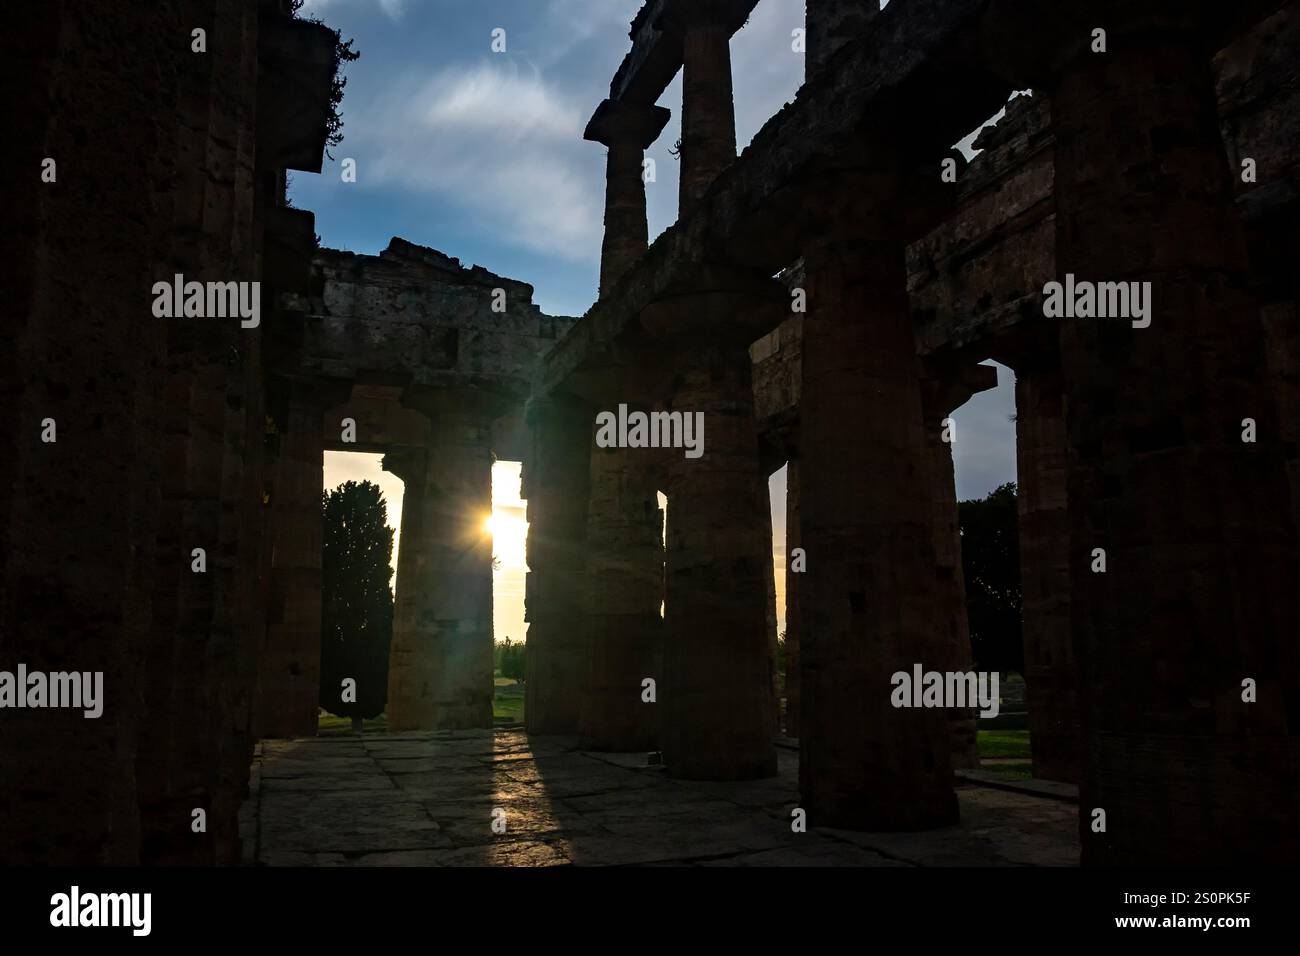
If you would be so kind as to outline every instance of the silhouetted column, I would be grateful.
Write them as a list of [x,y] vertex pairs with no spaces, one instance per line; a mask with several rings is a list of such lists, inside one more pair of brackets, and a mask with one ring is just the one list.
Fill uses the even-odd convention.
[[[974,666],[966,601],[952,443],[958,439],[955,428],[945,428],[945,420],[974,394],[997,387],[997,370],[991,366],[975,365],[941,367],[933,363],[927,368],[923,400],[927,443],[931,469],[930,482],[938,595],[936,607],[938,635],[945,649],[944,658],[937,662],[937,669],[952,672],[970,672]],[[978,769],[977,727],[978,719],[975,707],[948,710],[948,723],[952,744],[952,761],[955,768]]]
[[660,29],[681,31],[683,39],[681,160],[679,199],[679,218],[688,215],[721,172],[733,163],[736,157],[736,140],[729,40],[744,20],[735,0],[671,0],[657,25]]
[[[666,640],[663,685],[658,696],[664,713],[663,756],[669,775],[686,778],[743,779],[770,776],[776,772],[772,650],[767,637],[766,580],[771,563],[770,523],[762,514],[770,509],[765,471],[760,467],[748,345],[784,315],[788,298],[778,285],[773,293],[756,281],[747,288],[686,296],[652,305],[642,313],[642,324],[663,342],[691,343],[671,357],[674,379],[668,410],[702,418],[702,455],[690,459],[682,449],[671,449],[662,460],[669,501],[665,569]],[[777,314],[766,327],[760,326],[763,312]]]
[[[663,515],[659,507],[647,449],[599,448],[594,446],[594,418],[587,421],[590,462],[587,522],[587,558],[584,601],[590,645],[589,691],[582,719],[584,745],[595,751],[645,751],[658,747],[661,710],[664,622],[660,612],[664,598]],[[643,680],[655,680],[657,701],[643,700]]]
[[[413,527],[416,532],[409,564],[404,553],[399,563],[398,593],[389,674],[388,730],[490,728],[493,722],[492,539],[485,526],[491,512],[491,415],[456,409],[452,398],[445,404],[416,396],[405,401],[429,414],[432,424],[423,477],[406,481],[406,494],[419,510]],[[407,506],[405,498],[401,552],[407,550]]]
[[307,386],[295,386],[291,395],[287,417],[280,430],[280,452],[272,500],[273,552],[266,644],[261,663],[257,729],[261,737],[315,735],[318,721],[321,607],[321,557],[323,537],[321,498],[323,487],[323,417],[325,409],[339,403],[345,396],[331,396]]
[[1059,372],[1050,358],[1045,366],[1019,365],[1016,380],[1016,434],[1024,673],[1027,690],[1034,775],[1041,778],[1077,782],[1082,758],[1078,704],[1078,665],[1074,654],[1070,624],[1070,521],[1066,498],[1066,431]]
[[419,688],[433,681],[431,655],[421,655],[405,662],[400,672],[393,661],[399,646],[407,647],[415,642],[424,589],[422,581],[430,566],[431,558],[423,525],[428,451],[422,447],[403,447],[388,451],[383,457],[382,468],[403,480],[402,514],[395,583],[393,625],[390,657],[387,714],[390,729],[395,715],[407,723],[413,719],[400,709],[410,706],[409,701],[420,693]]
[[[1272,303],[1261,311],[1268,346],[1269,368],[1284,442],[1288,452],[1286,467],[1291,498],[1293,522],[1300,528],[1300,284],[1297,284],[1297,298],[1291,301]],[[1300,261],[1295,268],[1300,275]],[[1294,242],[1300,246],[1300,236]]]
[[604,100],[584,131],[584,139],[601,143],[608,148],[604,239],[602,247],[600,295],[605,296],[617,281],[646,250],[648,243],[645,183],[643,168],[644,152],[659,136],[670,115],[670,110],[656,106],[643,106],[615,100]]
[[[1294,810],[1300,743],[1283,689],[1297,687],[1296,549],[1276,420],[1266,389],[1259,314],[1244,292],[1245,255],[1216,115],[1209,51],[1185,5],[1140,2],[1107,6],[1108,54],[1093,54],[1083,33],[1053,92],[1058,273],[1083,281],[1151,282],[1150,327],[1134,328],[1128,319],[1061,319],[1062,380],[1066,411],[1072,626],[1082,671],[1087,753],[1081,784],[1080,833],[1085,863],[1233,864],[1294,861],[1300,854],[1300,822]],[[1242,419],[1256,419],[1257,442],[1242,442]],[[1242,702],[1246,679],[1256,681],[1257,703]],[[1092,830],[1095,808],[1106,811],[1106,832]],[[1104,550],[1105,572],[1094,571],[1098,548]]]
[[527,416],[532,435],[529,457],[523,462],[522,483],[528,521],[525,615],[528,624],[524,716],[529,734],[576,734],[590,684],[590,636],[582,604],[587,555],[585,542],[590,461],[590,410],[579,403],[554,399],[529,402]]
[[863,31],[879,12],[879,0],[806,0],[805,78],[811,77],[823,67],[841,47]]
[[769,648],[768,654],[769,672],[768,682],[772,699],[771,706],[774,722],[774,734],[780,730],[780,690],[777,672],[778,648],[778,623],[776,599],[775,565],[773,551],[773,528],[771,508],[771,490],[769,468],[760,462],[760,467],[764,476],[763,514],[764,518],[762,532],[768,545],[768,559],[765,566],[764,580],[765,594],[764,610],[765,616],[765,633]]
[[830,243],[805,253],[809,313],[804,323],[801,428],[802,541],[810,567],[802,582],[800,793],[811,824],[869,830],[912,829],[953,823],[957,817],[946,714],[940,709],[893,707],[891,675],[945,659],[945,647],[936,632],[937,583],[930,478],[932,456],[923,423],[919,363],[912,329],[902,242],[888,240]]
[[787,466],[785,594],[786,613],[785,644],[785,694],[786,698],[785,729],[786,736],[798,738],[801,701],[800,692],[800,650],[801,616],[800,600],[801,582],[805,572],[793,572],[791,566],[791,556],[794,550],[801,546],[800,495],[800,460],[792,457]]

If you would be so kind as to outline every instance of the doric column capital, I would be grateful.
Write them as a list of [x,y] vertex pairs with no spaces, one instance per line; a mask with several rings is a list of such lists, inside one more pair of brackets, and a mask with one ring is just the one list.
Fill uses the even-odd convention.
[[413,481],[420,481],[425,473],[427,454],[425,447],[401,446],[386,452],[382,459],[382,469],[395,475],[408,485]]
[[606,99],[597,107],[584,132],[584,140],[598,142],[610,148],[620,145],[631,145],[640,150],[645,150],[658,138],[671,115],[670,109],[653,105],[642,105],[614,99]]

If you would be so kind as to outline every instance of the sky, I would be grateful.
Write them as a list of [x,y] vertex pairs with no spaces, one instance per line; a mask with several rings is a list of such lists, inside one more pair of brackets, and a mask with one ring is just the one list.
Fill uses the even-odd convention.
[[[341,108],[344,138],[319,174],[291,173],[290,195],[296,207],[313,211],[323,246],[377,255],[395,235],[532,285],[540,308],[553,315],[582,315],[595,300],[603,225],[605,148],[581,136],[629,46],[628,27],[643,0],[306,0],[301,15],[318,17],[353,41],[362,58],[345,66],[347,85]],[[803,57],[791,49],[791,31],[803,26],[803,0],[761,0],[750,21],[731,41],[738,149],[743,149],[768,118],[794,97],[803,77]],[[975,397],[954,415],[958,439],[954,446],[959,498],[979,497],[1015,476],[1012,372],[999,367],[1000,388]],[[494,473],[495,549],[503,567],[497,572],[494,614],[497,637],[523,638],[523,503],[518,500],[518,464],[498,463]],[[681,74],[659,100],[673,115],[647,156],[655,160],[656,180],[646,186],[651,241],[677,218],[678,162],[668,151],[680,136]],[[327,453],[325,487],[365,476],[381,485],[389,504],[390,524],[399,525],[401,481],[378,470],[378,456]],[[778,589],[783,596],[784,469],[772,481]],[[355,160],[356,182],[342,181],[342,160]],[[505,52],[492,52],[493,30],[505,30]]]

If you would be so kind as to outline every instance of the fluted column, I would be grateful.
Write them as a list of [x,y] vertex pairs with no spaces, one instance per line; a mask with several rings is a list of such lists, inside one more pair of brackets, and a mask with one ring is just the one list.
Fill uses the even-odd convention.
[[800,791],[811,824],[870,830],[914,829],[953,823],[957,817],[946,714],[938,709],[892,707],[892,674],[946,659],[937,633],[935,610],[939,601],[929,472],[931,459],[922,414],[920,373],[907,295],[903,242],[885,239],[827,243],[805,253],[809,313],[804,323],[801,422],[802,543],[810,565],[802,583]]
[[[1300,743],[1285,695],[1297,677],[1295,574],[1297,554],[1277,422],[1265,384],[1262,335],[1256,308],[1246,294],[1244,246],[1218,126],[1208,43],[1192,5],[1129,2],[1105,5],[1110,53],[1094,55],[1084,39],[1064,58],[1053,94],[1058,279],[1151,283],[1149,326],[1136,329],[1128,319],[1060,319],[1067,445],[1072,627],[1082,670],[1087,755],[1081,783],[1080,833],[1085,863],[1290,863],[1300,856],[1300,824],[1293,812]],[[1242,418],[1257,422],[1257,442],[1242,442]],[[1243,702],[1243,680],[1254,680],[1256,703]],[[1106,811],[1105,833],[1093,828],[1097,808]],[[1097,549],[1104,550],[1105,572],[1098,571]]]
[[529,402],[527,416],[532,435],[529,456],[522,465],[523,497],[527,499],[528,534],[525,615],[528,624],[524,716],[528,734],[577,734],[590,683],[591,641],[582,603],[586,566],[586,533],[590,451],[590,411],[581,403],[551,399]]
[[684,217],[693,209],[721,172],[733,163],[736,157],[736,141],[730,49],[730,38],[744,20],[735,0],[670,0],[657,26],[661,29],[681,32],[683,54],[681,164],[679,188],[679,217]]
[[805,572],[793,572],[791,566],[791,555],[795,548],[801,547],[801,515],[800,460],[792,457],[787,467],[786,530],[785,591],[786,612],[785,645],[785,693],[786,699],[785,736],[799,737],[801,698],[800,657],[801,613],[800,594]]
[[[425,482],[427,471],[427,450],[421,446],[392,449],[383,456],[382,468],[402,479],[404,486],[402,504],[400,545],[398,551],[394,597],[393,634],[390,655],[388,701],[386,709],[390,729],[395,718],[405,723],[411,719],[403,710],[419,692],[413,689],[432,681],[431,660],[427,655],[407,661],[400,673],[393,663],[399,644],[408,645],[413,642],[418,622],[423,591],[422,575],[430,566],[427,537],[422,528],[425,505]],[[400,690],[394,682],[402,681]]]
[[340,392],[299,384],[291,392],[287,416],[280,431],[280,451],[271,503],[274,539],[266,643],[261,663],[257,726],[260,737],[315,735],[318,722],[321,606],[321,555],[323,543],[322,493],[323,487],[323,418],[325,410],[343,399]]
[[645,106],[614,100],[604,100],[584,131],[584,139],[601,143],[608,148],[604,239],[602,246],[600,294],[603,298],[623,274],[646,250],[648,243],[645,183],[643,171],[644,151],[656,140],[671,114],[667,109],[656,106]]
[[[957,437],[954,429],[945,430],[944,420],[976,393],[997,387],[996,368],[984,365],[946,366],[930,363],[927,369],[923,400],[927,445],[930,456],[930,483],[938,595],[936,624],[945,652],[937,668],[949,672],[968,672],[974,667],[967,609],[954,469],[952,440]],[[974,707],[948,711],[953,767],[976,770],[979,766],[977,735],[978,719]]]
[[[493,662],[491,538],[485,524],[491,513],[491,416],[470,406],[459,408],[454,397],[438,395],[427,403],[409,395],[404,401],[429,413],[432,423],[423,477],[406,481],[399,576],[389,677],[388,727],[391,731],[492,727]],[[414,501],[419,514],[408,511],[407,499]],[[408,516],[415,519],[408,539]]]
[[582,721],[584,744],[594,750],[621,751],[651,750],[658,744],[662,702],[643,701],[643,681],[649,678],[661,685],[664,631],[661,607],[664,597],[663,518],[643,450],[591,447],[587,529],[587,565],[585,602],[591,653],[589,693]]
[[[641,323],[667,347],[679,343],[670,364],[675,372],[667,409],[702,420],[702,455],[688,458],[683,449],[671,449],[663,460],[668,506],[665,582],[666,634],[663,685],[659,696],[663,710],[663,756],[670,776],[705,779],[743,779],[770,776],[776,772],[772,650],[767,637],[767,579],[772,559],[766,474],[760,464],[748,344],[779,321],[788,300],[782,287],[750,280],[732,288],[687,295],[653,305],[642,312]],[[775,316],[764,327],[763,316]]]
[[1077,783],[1082,757],[1078,703],[1078,663],[1074,654],[1070,623],[1070,520],[1066,497],[1066,445],[1065,414],[1059,373],[1053,358],[1046,363],[1018,365],[1016,383],[1016,438],[1024,663],[1034,776]]

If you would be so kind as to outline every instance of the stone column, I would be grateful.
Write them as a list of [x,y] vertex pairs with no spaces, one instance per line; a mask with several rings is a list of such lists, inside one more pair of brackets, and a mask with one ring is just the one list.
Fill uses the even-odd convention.
[[[1194,16],[1177,5],[1140,2],[1107,11],[1109,54],[1090,53],[1085,30],[1053,89],[1058,273],[1084,281],[1151,282],[1150,327],[1135,329],[1127,319],[1061,319],[1062,378],[1066,412],[1072,627],[1081,664],[1087,750],[1080,795],[1080,833],[1084,863],[1251,864],[1293,862],[1300,853],[1300,831],[1294,811],[1300,744],[1284,695],[1297,679],[1296,548],[1276,419],[1266,390],[1259,314],[1245,293],[1245,255],[1217,121],[1209,53]],[[1257,442],[1242,442],[1242,418],[1257,420]],[[1092,832],[1094,807],[1106,810],[1106,832]],[[1256,681],[1256,703],[1244,703],[1242,681]],[[1094,573],[1094,548],[1105,550],[1106,573]]]
[[590,680],[590,635],[583,612],[582,600],[587,558],[585,542],[590,461],[590,412],[584,405],[570,401],[547,399],[529,401],[526,415],[532,434],[530,453],[522,468],[523,497],[527,499],[528,536],[527,540],[526,617],[528,621],[524,717],[528,734],[577,734]]
[[[587,563],[585,603],[590,644],[589,694],[582,721],[585,747],[608,751],[644,751],[656,748],[659,738],[664,627],[661,611],[664,598],[663,515],[659,508],[652,471],[637,450],[596,447],[591,439],[587,532]],[[643,701],[643,682],[647,677],[656,680],[658,698],[654,704]],[[588,422],[588,435],[594,426]]]
[[1070,625],[1070,520],[1066,499],[1066,431],[1059,370],[1050,362],[1044,365],[1019,364],[1016,379],[1016,434],[1023,643],[1034,776],[1077,783],[1082,756],[1082,742],[1079,735],[1078,676]]
[[[389,675],[388,727],[390,731],[491,728],[493,687],[492,572],[491,538],[484,524],[491,513],[491,413],[475,406],[475,398],[436,392],[406,397],[403,402],[428,413],[432,423],[423,477],[407,481],[397,599]],[[409,499],[414,499],[416,538],[410,541],[406,523]],[[414,545],[407,561],[408,540]]]
[[[997,387],[997,370],[991,366],[967,365],[954,368],[930,362],[923,397],[927,446],[930,457],[930,485],[939,601],[936,606],[938,634],[944,647],[944,658],[937,663],[938,670],[969,673],[974,666],[966,601],[952,444],[957,438],[955,431],[949,429],[946,441],[944,421],[974,394]],[[977,727],[978,721],[976,708],[948,711],[948,724],[952,747],[952,761],[955,768],[978,769]]]
[[685,217],[696,205],[720,173],[735,161],[736,141],[729,39],[743,21],[743,15],[738,17],[736,0],[670,0],[657,26],[661,29],[679,31],[683,39],[681,167],[679,197],[679,218]]
[[[789,300],[781,286],[771,292],[754,282],[751,288],[690,295],[658,303],[642,312],[641,323],[664,343],[691,343],[671,357],[674,378],[668,410],[703,419],[702,456],[688,459],[683,449],[671,449],[662,461],[669,504],[665,576],[666,635],[663,685],[658,696],[663,712],[663,756],[669,775],[697,779],[745,779],[770,776],[776,772],[772,650],[767,639],[766,579],[771,562],[771,537],[763,513],[769,508],[766,476],[760,465],[748,345],[778,322]],[[763,327],[763,315],[776,315]]]
[[[410,718],[398,712],[420,691],[408,689],[404,684],[400,694],[394,682],[399,677],[394,662],[401,633],[403,645],[414,642],[423,594],[423,580],[431,561],[427,538],[422,526],[425,508],[425,481],[428,470],[428,451],[422,447],[404,447],[391,449],[383,457],[382,468],[404,481],[400,541],[398,551],[394,596],[393,635],[390,651],[389,682],[386,711],[391,730],[395,715],[407,725]],[[403,667],[401,679],[417,688],[432,682],[432,665],[428,656],[418,654]]]
[[879,0],[806,0],[805,79],[809,78],[821,69],[842,46],[861,33],[880,11]]
[[769,648],[767,657],[770,667],[768,680],[774,724],[774,733],[780,733],[780,690],[777,672],[778,646],[778,620],[776,602],[775,564],[773,550],[774,537],[771,508],[771,490],[769,469],[760,461],[760,470],[764,477],[762,502],[763,520],[761,531],[768,544],[768,559],[765,564],[764,575],[765,599],[764,603],[765,633]]
[[793,458],[788,461],[787,472],[785,593],[786,609],[785,654],[785,690],[786,694],[785,735],[794,738],[799,737],[801,699],[800,692],[800,651],[801,615],[800,600],[801,582],[805,572],[794,573],[791,569],[791,555],[794,549],[801,546],[800,497],[800,459]]
[[644,150],[657,139],[670,115],[670,110],[656,106],[643,106],[615,100],[604,100],[584,131],[584,139],[601,143],[608,148],[605,223],[601,265],[600,297],[607,295],[615,283],[646,250],[648,243],[645,184],[643,173]]
[[803,611],[800,791],[811,824],[867,830],[905,830],[950,824],[957,819],[946,714],[938,709],[893,707],[891,674],[945,659],[936,631],[937,581],[929,466],[932,459],[922,416],[920,373],[907,294],[903,243],[887,240],[830,242],[806,253],[809,312],[804,322],[801,424],[802,543],[809,558],[801,596]]
[[293,387],[286,418],[280,429],[280,453],[272,496],[273,551],[266,644],[262,655],[258,707],[258,736],[314,736],[318,724],[321,602],[321,554],[323,542],[322,494],[323,486],[323,418],[325,410],[345,398],[304,384]]
[[[1300,529],[1300,284],[1297,284],[1297,295],[1291,301],[1271,303],[1261,310],[1268,348],[1268,363],[1284,441],[1288,450],[1286,469],[1290,489],[1293,521]],[[1300,274],[1300,262],[1297,262],[1297,274]]]

